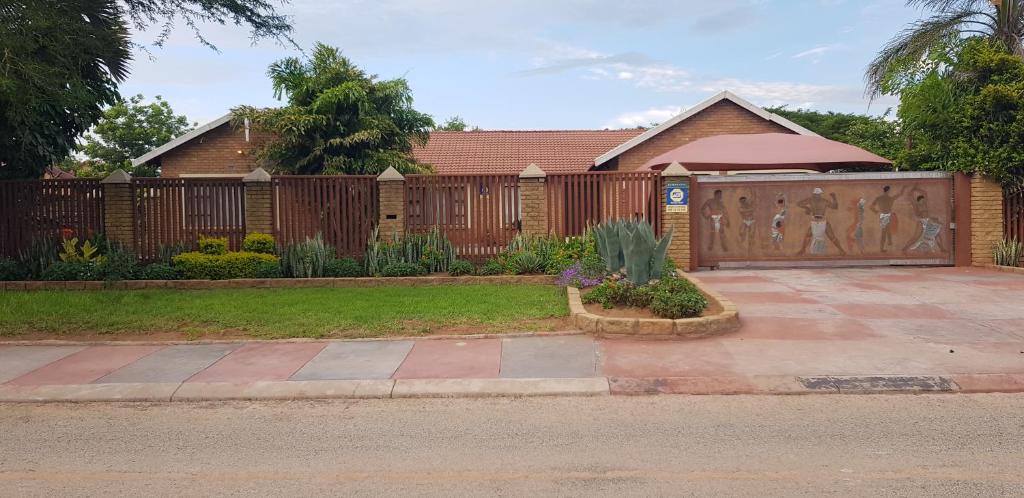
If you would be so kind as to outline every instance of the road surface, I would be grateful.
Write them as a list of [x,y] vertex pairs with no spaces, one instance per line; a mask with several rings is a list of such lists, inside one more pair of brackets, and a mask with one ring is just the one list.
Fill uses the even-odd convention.
[[1023,496],[1024,488],[1024,395],[948,395],[718,397],[682,396],[462,400],[383,400],[312,402],[0,405],[0,496],[305,496],[309,495],[560,496],[686,495],[697,496]]

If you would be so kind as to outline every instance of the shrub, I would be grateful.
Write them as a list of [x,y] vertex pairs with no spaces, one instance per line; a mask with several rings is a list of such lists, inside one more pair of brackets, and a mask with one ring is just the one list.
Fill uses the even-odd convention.
[[588,229],[582,236],[570,237],[556,241],[555,248],[546,267],[547,273],[554,275],[562,273],[578,261],[594,258],[600,261],[602,274],[605,266],[597,251],[596,240],[592,230]]
[[127,250],[121,244],[111,243],[108,246],[107,253],[97,265],[98,277],[108,281],[127,280],[135,278],[135,274],[138,269],[137,259],[134,254]]
[[542,256],[536,253],[529,251],[525,251],[512,254],[506,259],[505,266],[505,272],[511,274],[519,275],[528,274],[540,274],[545,272],[546,262]]
[[581,298],[585,304],[598,303],[607,309],[616,306],[632,306],[649,308],[656,317],[672,319],[699,316],[707,306],[707,300],[691,282],[682,278],[667,277],[651,285],[635,286],[626,280],[608,280],[595,287]]
[[191,244],[186,242],[178,242],[180,243],[169,244],[167,245],[161,244],[158,249],[159,255],[159,261],[167,265],[171,265],[173,257],[185,252],[189,252],[191,249]]
[[298,278],[315,278],[324,276],[324,265],[333,258],[334,250],[323,241],[322,235],[318,233],[314,238],[308,238],[304,241],[290,244],[281,251],[282,272],[286,276]]
[[560,273],[556,283],[561,286],[570,286],[580,288],[591,287],[600,284],[603,278],[603,272],[604,264],[602,260],[600,263],[600,272],[595,274],[584,269],[582,262],[577,261],[567,269]]
[[382,274],[382,269],[395,263],[405,263],[420,264],[428,272],[447,272],[451,263],[457,259],[456,251],[451,243],[443,233],[436,227],[430,231],[422,234],[414,233],[393,236],[390,240],[380,240],[378,229],[374,229],[368,242],[365,257],[365,266],[368,273],[372,275]]
[[324,267],[324,277],[360,277],[365,276],[364,270],[360,263],[354,259],[349,257],[339,258],[329,260]]
[[212,255],[223,255],[227,253],[228,245],[228,239],[223,237],[219,238],[215,237],[199,237],[198,244],[199,252],[203,254]]
[[0,281],[9,281],[22,280],[26,278],[29,271],[12,258],[0,257]]
[[59,250],[58,238],[52,236],[32,237],[29,246],[19,251],[18,260],[26,270],[28,278],[41,278],[42,273],[55,262],[59,260],[58,254]]
[[486,276],[499,275],[504,273],[504,266],[499,260],[495,259],[491,259],[486,262],[478,268],[477,273],[479,275]]
[[144,280],[176,280],[180,278],[179,272],[175,268],[168,264],[164,263],[153,263],[140,268],[137,273],[137,278]]
[[79,249],[78,242],[79,238],[63,239],[61,251],[58,255],[61,261],[72,263],[98,263],[102,262],[103,257],[99,252],[99,247],[93,244],[92,240],[86,240]]
[[189,252],[177,255],[173,259],[173,266],[186,279],[205,279],[216,280],[242,278],[257,278],[261,271],[267,271],[270,265],[280,265],[280,259],[273,255],[249,252],[230,252],[220,255],[205,254],[200,252]]
[[[267,279],[280,278],[284,275],[279,261],[259,261],[256,266],[256,270],[254,276],[256,278]],[[257,254],[264,254],[262,253],[254,253]]]
[[402,262],[397,262],[384,267],[381,272],[381,276],[386,277],[401,277],[418,276],[424,274],[424,269],[418,264]]
[[1024,245],[1014,237],[1013,238],[1005,239],[996,244],[993,251],[994,264],[1004,266],[1010,266],[1015,267],[1020,265],[1021,256],[1024,256]]
[[706,298],[698,292],[664,292],[660,291],[656,292],[650,305],[651,312],[661,318],[674,319],[699,316],[707,306]]
[[259,233],[254,232],[249,234],[244,238],[242,246],[243,251],[267,254],[273,254],[275,250],[275,242],[273,236],[269,234]]
[[42,272],[40,279],[50,281],[66,281],[99,280],[97,264],[93,262],[77,261],[57,261],[52,264]]
[[449,265],[449,275],[454,276],[472,275],[475,271],[474,265],[468,261],[464,260],[456,260]]

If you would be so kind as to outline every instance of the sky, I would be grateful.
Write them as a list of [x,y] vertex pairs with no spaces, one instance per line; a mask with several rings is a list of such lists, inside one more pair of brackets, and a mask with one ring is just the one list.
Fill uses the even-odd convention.
[[[882,115],[896,102],[886,97],[870,102],[864,96],[863,69],[887,40],[920,15],[901,0],[691,0],[660,1],[612,0],[293,0],[278,10],[292,19],[296,44],[306,51],[317,41],[338,47],[363,69],[384,79],[403,77],[410,82],[417,110],[431,114],[438,122],[455,115],[482,129],[592,129],[633,127],[663,121],[719,91],[729,90],[757,104]],[[300,49],[265,40],[252,44],[245,26],[205,26],[202,33],[219,48],[217,52],[199,44],[190,30],[180,25],[164,46],[136,53],[131,76],[120,88],[123,95],[163,96],[177,112],[200,124],[216,119],[235,105],[277,106],[265,68],[283,57],[304,57]],[[136,33],[135,41],[144,44],[156,39],[155,31]]]

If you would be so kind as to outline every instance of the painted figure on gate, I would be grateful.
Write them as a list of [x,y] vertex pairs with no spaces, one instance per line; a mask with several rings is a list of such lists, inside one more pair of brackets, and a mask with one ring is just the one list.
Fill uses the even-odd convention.
[[704,219],[708,221],[711,229],[707,250],[712,251],[715,245],[715,239],[718,238],[723,251],[728,251],[725,236],[725,230],[729,225],[729,221],[726,212],[725,205],[723,199],[723,194],[721,190],[714,190],[713,197],[704,202],[701,208],[701,214]]
[[781,250],[784,239],[784,228],[787,209],[786,197],[780,193],[777,197],[775,209],[775,213],[771,221],[770,233],[772,246],[774,250]]
[[871,211],[879,215],[880,237],[880,252],[887,252],[888,248],[892,246],[892,232],[894,228],[895,215],[892,208],[896,200],[903,196],[906,191],[906,187],[903,187],[899,193],[895,195],[890,195],[891,186],[885,185],[882,190],[882,193],[873,200],[870,206]]
[[740,243],[747,242],[747,248],[749,254],[752,251],[757,231],[757,227],[755,223],[755,208],[754,203],[746,196],[739,197],[739,211],[741,222],[739,229],[739,239]]
[[826,216],[827,209],[837,210],[839,204],[835,192],[829,194],[830,200],[823,197],[824,191],[820,187],[814,189],[811,196],[798,202],[797,206],[805,210],[812,218],[800,250],[796,255],[801,256],[809,249],[812,255],[822,255],[826,253],[826,238],[833,243],[843,257],[846,253],[836,237],[833,229]]
[[864,242],[864,231],[865,209],[867,202],[866,198],[860,197],[852,209],[854,219],[847,233],[847,242],[852,251],[855,246],[862,255],[865,251]]
[[926,192],[915,185],[911,190],[914,214],[919,223],[916,238],[907,243],[903,250],[904,253],[917,252],[931,253],[936,252],[946,252],[941,239],[942,224],[939,219],[930,215],[927,196]]

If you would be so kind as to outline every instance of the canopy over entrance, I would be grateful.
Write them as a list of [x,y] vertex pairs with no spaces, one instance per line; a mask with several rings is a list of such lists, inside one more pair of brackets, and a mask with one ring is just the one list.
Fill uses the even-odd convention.
[[762,134],[744,134],[720,135],[699,139],[653,158],[640,169],[662,170],[673,162],[678,162],[691,171],[740,171],[778,169],[804,169],[826,172],[832,169],[885,166],[892,165],[891,161],[855,146],[815,136],[775,133]]

